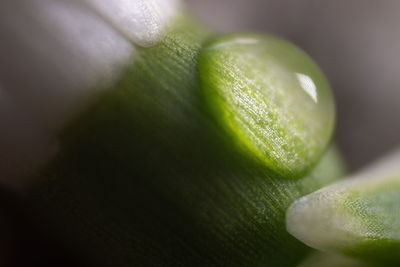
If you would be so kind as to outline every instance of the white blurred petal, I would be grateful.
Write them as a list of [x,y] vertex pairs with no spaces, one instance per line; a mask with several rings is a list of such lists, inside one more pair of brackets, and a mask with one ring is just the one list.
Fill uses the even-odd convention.
[[158,40],[169,18],[174,15],[179,6],[177,0],[107,1],[83,0],[2,0],[0,5],[0,80],[3,86],[0,92],[0,183],[11,185],[15,188],[22,188],[29,184],[30,174],[55,154],[57,145],[54,134],[61,129],[117,78],[124,66],[130,62],[135,53],[133,40],[142,45],[152,44]]
[[0,43],[0,76],[7,90],[22,104],[46,127],[50,129],[59,129],[92,98],[114,78],[133,54],[134,46],[94,12],[78,1],[50,0],[8,0],[1,4],[0,13],[0,35],[3,39]]
[[180,2],[177,0],[115,0],[111,1],[99,0],[85,0],[88,4],[94,8],[107,20],[126,37],[135,43],[142,46],[147,46],[152,45],[160,39],[165,28],[168,24],[168,20],[177,13],[180,8]]
[[365,169],[356,175],[341,182],[328,186],[301,198],[292,204],[286,215],[287,231],[309,246],[324,251],[334,251],[352,248],[372,239],[377,242],[377,249],[379,245],[379,240],[400,240],[400,228],[398,224],[392,222],[400,220],[400,196],[399,192],[400,184],[400,150]]

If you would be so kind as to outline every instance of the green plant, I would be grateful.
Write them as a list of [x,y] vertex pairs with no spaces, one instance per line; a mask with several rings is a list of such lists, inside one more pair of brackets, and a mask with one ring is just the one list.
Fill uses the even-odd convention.
[[351,178],[324,188],[297,200],[290,208],[287,215],[287,223],[289,232],[310,246],[325,251],[332,251],[363,259],[373,263],[397,266],[400,259],[397,252],[400,246],[399,239],[400,230],[398,222],[399,218],[399,153],[395,154],[368,168]]
[[[105,2],[92,0],[84,3],[95,9],[98,15],[129,41],[131,57],[121,72],[108,73],[107,68],[99,72],[107,76],[98,83],[99,74],[95,72],[92,85],[96,92],[90,101],[81,101],[80,108],[52,118],[49,128],[58,132],[60,148],[56,157],[35,174],[26,200],[41,222],[90,262],[100,266],[156,266],[161,265],[198,266],[294,266],[311,250],[292,236],[317,249],[338,252],[368,260],[372,263],[397,264],[398,236],[397,222],[398,170],[384,166],[370,169],[356,179],[332,184],[345,174],[341,157],[331,142],[334,125],[334,103],[328,84],[315,63],[299,49],[285,41],[267,35],[246,33],[214,36],[211,31],[190,18],[173,12],[164,17],[160,12],[163,2],[156,0],[131,2],[140,11],[125,25],[126,17],[114,17],[125,1]],[[361,265],[365,263],[334,256],[319,254],[303,264],[317,264],[332,259],[342,264]],[[106,84],[109,88],[102,93],[97,91]],[[128,41],[118,39],[123,49]],[[91,72],[85,70],[83,82]],[[76,115],[66,127],[64,123]]]
[[[47,224],[97,264],[113,266],[150,265],[227,265],[234,266],[293,265],[305,255],[308,249],[286,232],[284,218],[287,207],[297,198],[335,180],[343,175],[343,168],[337,152],[330,151],[320,160],[329,143],[333,124],[333,104],[327,83],[314,63],[298,49],[288,43],[271,37],[242,35],[228,37],[203,45],[210,34],[196,23],[186,18],[177,18],[171,29],[156,46],[149,48],[137,48],[137,53],[119,80],[62,133],[60,153],[39,175],[40,181],[31,192],[29,202]],[[235,119],[230,130],[225,119],[230,116],[238,116],[243,121],[249,114],[235,102],[229,102],[221,113],[213,101],[221,101],[214,94],[221,92],[230,97],[220,85],[230,79],[217,69],[242,68],[242,79],[246,78],[243,88],[236,87],[245,94],[235,100],[252,100],[252,108],[263,110],[246,131]],[[212,46],[241,36],[261,42],[252,47],[247,44],[210,50]],[[245,59],[252,56],[267,60],[268,65],[259,65],[260,73],[252,73],[254,60],[246,63]],[[300,76],[314,82],[314,98],[304,91]],[[276,146],[269,146],[271,140],[263,137],[255,143],[252,133],[262,134],[267,131],[276,138]],[[224,64],[223,56],[229,56],[229,49],[239,49],[231,54],[241,61]],[[271,66],[274,70],[270,82],[263,79]],[[268,114],[267,105],[276,105],[275,114]],[[215,84],[209,81],[213,74],[217,79]],[[259,83],[258,87],[248,86],[250,82]],[[315,171],[309,174],[315,164],[320,161]],[[236,77],[231,82],[244,82]],[[315,141],[307,142],[307,137]]]

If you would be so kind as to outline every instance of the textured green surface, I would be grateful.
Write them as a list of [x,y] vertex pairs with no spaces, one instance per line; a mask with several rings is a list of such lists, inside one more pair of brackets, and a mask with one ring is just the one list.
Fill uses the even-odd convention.
[[399,175],[388,177],[382,177],[377,181],[349,189],[347,194],[344,198],[339,200],[341,209],[337,212],[343,212],[350,218],[349,229],[350,234],[354,239],[345,246],[338,246],[338,250],[342,250],[347,254],[352,255],[373,261],[378,262],[396,265],[400,264],[400,173]]
[[334,123],[334,104],[328,83],[322,73],[309,57],[293,45],[285,41],[269,36],[258,34],[232,34],[213,39],[207,42],[201,51],[199,58],[199,74],[203,96],[213,116],[226,133],[233,137],[233,141],[252,157],[260,159],[278,174],[284,177],[296,178],[303,177],[319,159],[329,142],[333,131]]
[[[400,262],[400,175],[379,175],[365,178],[361,176],[355,179],[332,185],[309,195],[295,202],[288,212],[288,230],[301,240],[317,249],[339,252],[352,256],[360,258],[386,266],[392,265],[398,266]],[[303,225],[301,230],[298,225]]]
[[299,265],[296,267],[376,267],[380,265],[375,265],[371,263],[366,262],[339,254],[328,253],[320,252],[314,252],[308,257]]
[[186,21],[179,21],[176,28],[156,47],[141,50],[118,83],[107,93],[83,116],[72,125],[62,137],[61,153],[41,174],[42,182],[33,189],[29,199],[33,209],[45,224],[98,266],[281,266],[292,265],[304,256],[309,249],[286,232],[284,222],[285,211],[292,201],[342,176],[343,168],[339,156],[331,149],[318,166],[315,173],[305,179],[295,180],[277,178],[269,168],[243,156],[242,151],[230,145],[230,136],[216,127],[200,97],[196,72],[197,54],[206,35],[201,28]]

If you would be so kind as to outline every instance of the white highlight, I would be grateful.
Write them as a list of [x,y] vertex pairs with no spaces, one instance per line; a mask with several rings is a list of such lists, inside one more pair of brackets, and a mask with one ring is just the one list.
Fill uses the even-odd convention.
[[234,40],[235,43],[244,44],[254,44],[258,43],[258,40],[257,39],[249,38],[238,38]]
[[257,39],[249,38],[236,38],[234,40],[217,44],[206,48],[208,50],[210,50],[222,48],[227,46],[231,46],[235,44],[255,44],[259,42]]
[[297,78],[300,84],[303,89],[316,103],[318,102],[317,95],[316,87],[312,79],[308,76],[303,74],[297,73],[296,74]]

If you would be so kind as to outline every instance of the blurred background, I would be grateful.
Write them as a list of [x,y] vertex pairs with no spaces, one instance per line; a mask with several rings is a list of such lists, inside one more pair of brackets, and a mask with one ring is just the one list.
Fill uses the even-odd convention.
[[[254,31],[270,33],[290,40],[307,52],[320,66],[330,82],[336,99],[337,107],[337,127],[335,140],[343,153],[350,171],[355,171],[382,155],[396,148],[400,142],[400,15],[400,0],[338,0],[332,1],[310,0],[187,0],[187,7],[192,13],[218,32],[247,31]],[[0,266],[5,266],[5,255],[11,255],[12,259],[8,266],[44,266],[48,264],[59,266],[78,266],[78,260],[42,229],[29,222],[28,215],[20,203],[16,195],[5,189],[0,193],[0,256]],[[7,112],[14,112],[2,105],[0,116],[7,117]],[[4,49],[1,39],[8,36],[0,31],[0,49]],[[7,156],[0,152],[0,158]]]

